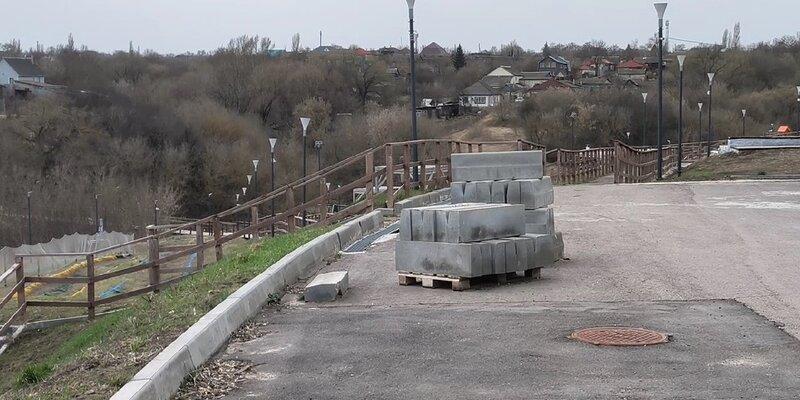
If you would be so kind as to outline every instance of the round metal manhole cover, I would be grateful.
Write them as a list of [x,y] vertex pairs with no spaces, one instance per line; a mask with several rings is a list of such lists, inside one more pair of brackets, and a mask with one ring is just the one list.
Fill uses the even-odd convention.
[[578,330],[572,333],[569,337],[582,342],[600,346],[646,346],[667,343],[669,339],[667,334],[651,330],[639,328],[613,327],[598,327]]

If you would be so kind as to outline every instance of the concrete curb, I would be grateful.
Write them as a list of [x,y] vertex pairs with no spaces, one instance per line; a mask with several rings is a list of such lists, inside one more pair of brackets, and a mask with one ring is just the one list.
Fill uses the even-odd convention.
[[441,202],[450,199],[450,187],[445,188],[434,191],[416,196],[400,201],[396,202],[394,206],[393,212],[395,216],[399,216],[403,209],[420,207]]
[[179,388],[185,377],[198,368],[219,350],[239,326],[252,317],[267,303],[269,294],[283,293],[285,287],[296,282],[299,278],[309,276],[324,259],[332,257],[362,236],[383,227],[383,211],[377,210],[346,223],[336,229],[320,236],[290,253],[240,288],[202,317],[169,345],[134,376],[131,380],[112,396],[111,400],[122,400],[169,399]]

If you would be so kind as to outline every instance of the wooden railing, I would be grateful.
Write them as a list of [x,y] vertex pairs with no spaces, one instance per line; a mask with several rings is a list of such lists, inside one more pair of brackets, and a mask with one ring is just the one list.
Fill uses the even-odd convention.
[[582,150],[573,150],[557,149],[547,152],[546,159],[552,160],[548,168],[548,173],[551,177],[553,183],[564,184],[570,184],[583,183],[595,180],[603,176],[611,174],[614,170],[614,147],[604,147],[602,148],[594,148]]
[[[450,186],[450,157],[451,153],[508,150],[545,150],[543,146],[522,140],[499,142],[471,142],[433,139],[394,143],[363,151],[339,162],[230,209],[198,220],[177,220],[175,224],[147,227],[147,236],[132,241],[91,252],[30,255],[19,255],[14,265],[0,276],[0,282],[13,276],[16,283],[0,302],[0,312],[5,309],[8,318],[0,327],[0,337],[9,338],[12,325],[26,322],[27,307],[62,307],[85,308],[87,317],[93,320],[97,308],[150,292],[157,292],[201,270],[207,263],[206,256],[213,256],[217,262],[224,257],[224,246],[236,239],[245,236],[258,238],[273,232],[277,224],[281,227],[276,231],[293,232],[303,223],[303,212],[316,216],[307,225],[324,225],[338,222],[360,213],[371,211],[375,206],[375,197],[381,191],[376,182],[385,182],[386,203],[391,208],[401,190],[408,194],[414,188],[426,190]],[[58,256],[85,260],[85,276],[67,277],[43,277],[26,275],[25,264],[29,258]],[[35,282],[42,284],[72,284],[85,285],[85,300],[35,300],[25,294],[26,284]],[[121,269],[97,273],[95,259],[102,255],[135,246],[147,246],[148,254],[147,260]],[[142,287],[101,298],[95,294],[96,285],[104,281],[146,271],[147,275],[146,284]],[[166,239],[174,235],[188,232],[194,235],[193,244],[167,246]],[[363,187],[364,193],[357,202],[352,201],[352,190]],[[329,212],[327,206],[333,202],[347,205],[334,212]],[[411,157],[413,145],[418,147],[419,161],[415,163]],[[413,181],[414,166],[420,171],[419,181]],[[6,306],[15,298],[16,309],[10,310]],[[306,201],[301,201],[304,188],[307,192]],[[335,187],[327,184],[335,181],[340,184]],[[379,160],[386,160],[382,165],[375,165]]]
[[[653,181],[657,178],[657,149],[649,148],[638,148],[629,146],[617,140],[614,144],[615,165],[614,170],[614,183],[637,183]],[[706,156],[709,144],[705,142],[682,143],[682,161],[691,161],[698,160]],[[663,176],[669,175],[677,169],[678,161],[678,146],[674,145],[662,146]],[[711,148],[718,146],[722,142],[711,142]]]

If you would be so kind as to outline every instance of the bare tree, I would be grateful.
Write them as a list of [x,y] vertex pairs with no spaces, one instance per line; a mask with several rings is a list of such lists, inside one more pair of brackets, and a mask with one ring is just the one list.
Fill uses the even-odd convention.
[[292,37],[292,51],[296,53],[299,52],[300,48],[300,35],[299,33],[295,33]]

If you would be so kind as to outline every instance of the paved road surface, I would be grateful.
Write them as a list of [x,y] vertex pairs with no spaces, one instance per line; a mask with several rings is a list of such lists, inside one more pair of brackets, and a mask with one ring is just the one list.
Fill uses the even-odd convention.
[[[266,393],[284,393],[283,397],[343,398],[431,396],[429,389],[477,399],[479,387],[485,387],[487,398],[524,398],[538,393],[555,398],[740,397],[748,397],[771,385],[777,392],[763,392],[766,398],[793,397],[799,390],[796,379],[785,375],[787,366],[781,354],[799,355],[796,341],[759,316],[732,302],[717,302],[712,299],[734,299],[780,325],[797,338],[800,329],[800,182],[726,182],[631,185],[582,185],[556,188],[556,227],[564,232],[567,260],[544,272],[542,281],[518,280],[502,287],[491,282],[466,292],[398,286],[394,268],[393,241],[379,244],[363,254],[345,256],[323,270],[350,270],[351,292],[331,306],[315,307],[296,302],[288,294],[281,309],[267,309],[261,317],[275,332],[241,346],[229,348],[224,356],[266,362],[231,399]],[[649,326],[676,333],[676,340],[657,351],[587,349],[574,359],[575,344],[562,339],[573,329],[600,324]],[[770,383],[742,392],[738,382],[757,378]],[[647,364],[629,368],[622,364],[643,355]],[[548,370],[550,363],[562,355],[568,358],[555,370]],[[477,377],[478,371],[486,371],[486,383]],[[747,352],[760,347],[762,354]],[[597,382],[607,382],[589,390]]]

